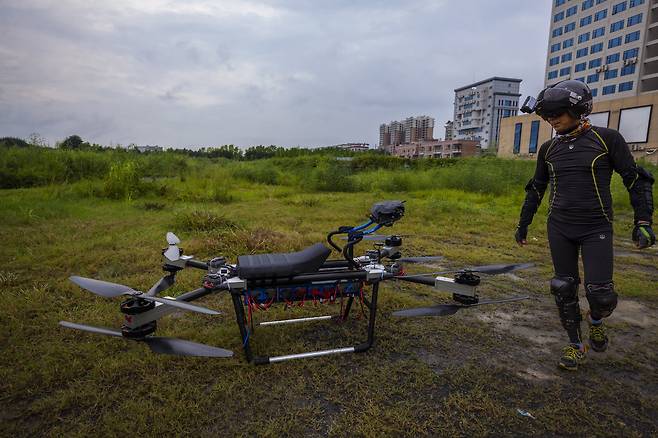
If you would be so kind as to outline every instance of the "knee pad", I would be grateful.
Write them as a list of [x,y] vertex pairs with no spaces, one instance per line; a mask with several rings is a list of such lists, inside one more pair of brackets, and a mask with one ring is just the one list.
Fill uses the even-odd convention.
[[550,285],[551,293],[555,296],[555,300],[558,308],[559,314],[563,327],[568,330],[572,329],[576,329],[580,327],[580,322],[582,319],[578,299],[578,290],[579,280],[572,277],[561,277],[557,276],[551,279]]
[[591,315],[594,319],[598,319],[610,316],[617,305],[618,300],[618,296],[614,289],[614,283],[595,284],[591,284],[586,284],[586,297],[589,303]]

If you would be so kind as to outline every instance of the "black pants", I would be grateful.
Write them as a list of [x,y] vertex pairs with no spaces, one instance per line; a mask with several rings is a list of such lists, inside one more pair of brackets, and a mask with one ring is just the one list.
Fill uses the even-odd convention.
[[586,225],[567,223],[549,219],[547,226],[550,249],[556,276],[580,279],[578,261],[579,252],[582,252],[582,257],[584,272],[584,284],[592,283],[599,284],[612,282],[613,272],[613,229],[611,223],[603,223],[599,225]]

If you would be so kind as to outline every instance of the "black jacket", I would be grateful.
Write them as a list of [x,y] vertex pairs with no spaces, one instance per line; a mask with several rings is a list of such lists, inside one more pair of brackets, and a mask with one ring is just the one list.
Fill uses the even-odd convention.
[[593,225],[613,221],[613,216],[610,184],[613,170],[620,174],[628,191],[635,214],[635,221],[651,221],[653,212],[652,186],[653,178],[647,171],[637,166],[624,139],[620,133],[609,128],[593,127],[574,139],[566,141],[555,138],[543,144],[539,150],[535,174],[526,187],[526,197],[521,213],[520,226],[526,226],[530,224],[549,183],[551,184],[551,194],[549,200],[549,218],[559,221]]

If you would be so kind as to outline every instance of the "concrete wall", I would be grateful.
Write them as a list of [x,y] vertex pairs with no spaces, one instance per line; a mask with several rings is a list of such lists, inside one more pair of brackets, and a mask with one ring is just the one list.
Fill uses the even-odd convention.
[[[593,113],[597,113],[609,111],[608,127],[612,129],[619,129],[619,122],[621,110],[635,107],[652,105],[652,110],[649,124],[648,139],[647,143],[630,143],[629,148],[636,159],[642,158],[650,162],[658,164],[658,93],[650,93],[642,95],[603,101],[595,101]],[[539,133],[538,146],[552,137],[552,131],[551,126],[536,115],[533,114],[507,118],[501,121],[501,130],[498,156],[505,157],[518,156],[524,158],[534,158],[534,154],[528,154],[531,125],[532,120],[541,120]],[[519,154],[513,153],[515,127],[516,123],[522,123],[521,145]]]

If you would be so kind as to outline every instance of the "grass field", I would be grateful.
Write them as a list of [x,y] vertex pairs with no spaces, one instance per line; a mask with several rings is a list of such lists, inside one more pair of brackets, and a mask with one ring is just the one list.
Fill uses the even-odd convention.
[[[26,185],[35,187],[0,190],[0,326],[0,436],[226,435],[293,436],[539,435],[656,436],[658,412],[658,250],[635,251],[629,239],[632,214],[619,179],[615,179],[616,284],[623,299],[611,320],[611,351],[590,356],[590,362],[577,373],[560,372],[554,363],[565,341],[547,285],[552,273],[545,231],[545,205],[530,228],[531,244],[520,250],[512,239],[525,184],[534,164],[500,160],[477,160],[415,168],[389,162],[336,164],[332,159],[303,158],[237,162],[184,159],[145,176],[142,162],[114,159],[99,168],[92,154],[88,165],[96,174],[59,181],[47,176]],[[360,224],[372,203],[384,199],[407,199],[407,214],[391,231],[405,235],[405,255],[440,254],[447,258],[440,266],[414,266],[413,272],[482,264],[532,261],[536,268],[486,279],[480,291],[483,298],[529,294],[532,300],[505,306],[470,309],[446,318],[395,319],[392,310],[449,301],[449,296],[416,285],[387,283],[380,291],[376,346],[365,354],[339,355],[258,367],[245,363],[229,297],[219,293],[198,303],[224,312],[223,317],[176,313],[159,322],[158,334],[212,344],[237,352],[232,359],[179,358],[152,354],[144,345],[63,329],[56,324],[60,319],[116,328],[120,323],[119,302],[90,295],[67,280],[70,275],[88,276],[146,289],[161,276],[161,251],[166,231],[176,231],[186,252],[202,260],[221,254],[234,261],[238,254],[295,250],[323,240],[326,233],[340,225]],[[251,341],[257,353],[274,355],[351,345],[365,336],[365,322],[354,316],[342,324],[320,322],[301,326],[258,329]],[[257,321],[338,313],[339,305],[306,306],[289,310],[278,308],[256,314]],[[199,270],[181,272],[171,296],[201,286]],[[35,175],[14,157],[12,167],[29,182]],[[517,407],[531,412],[535,419],[519,416]],[[0,169],[11,180],[11,165]]]

